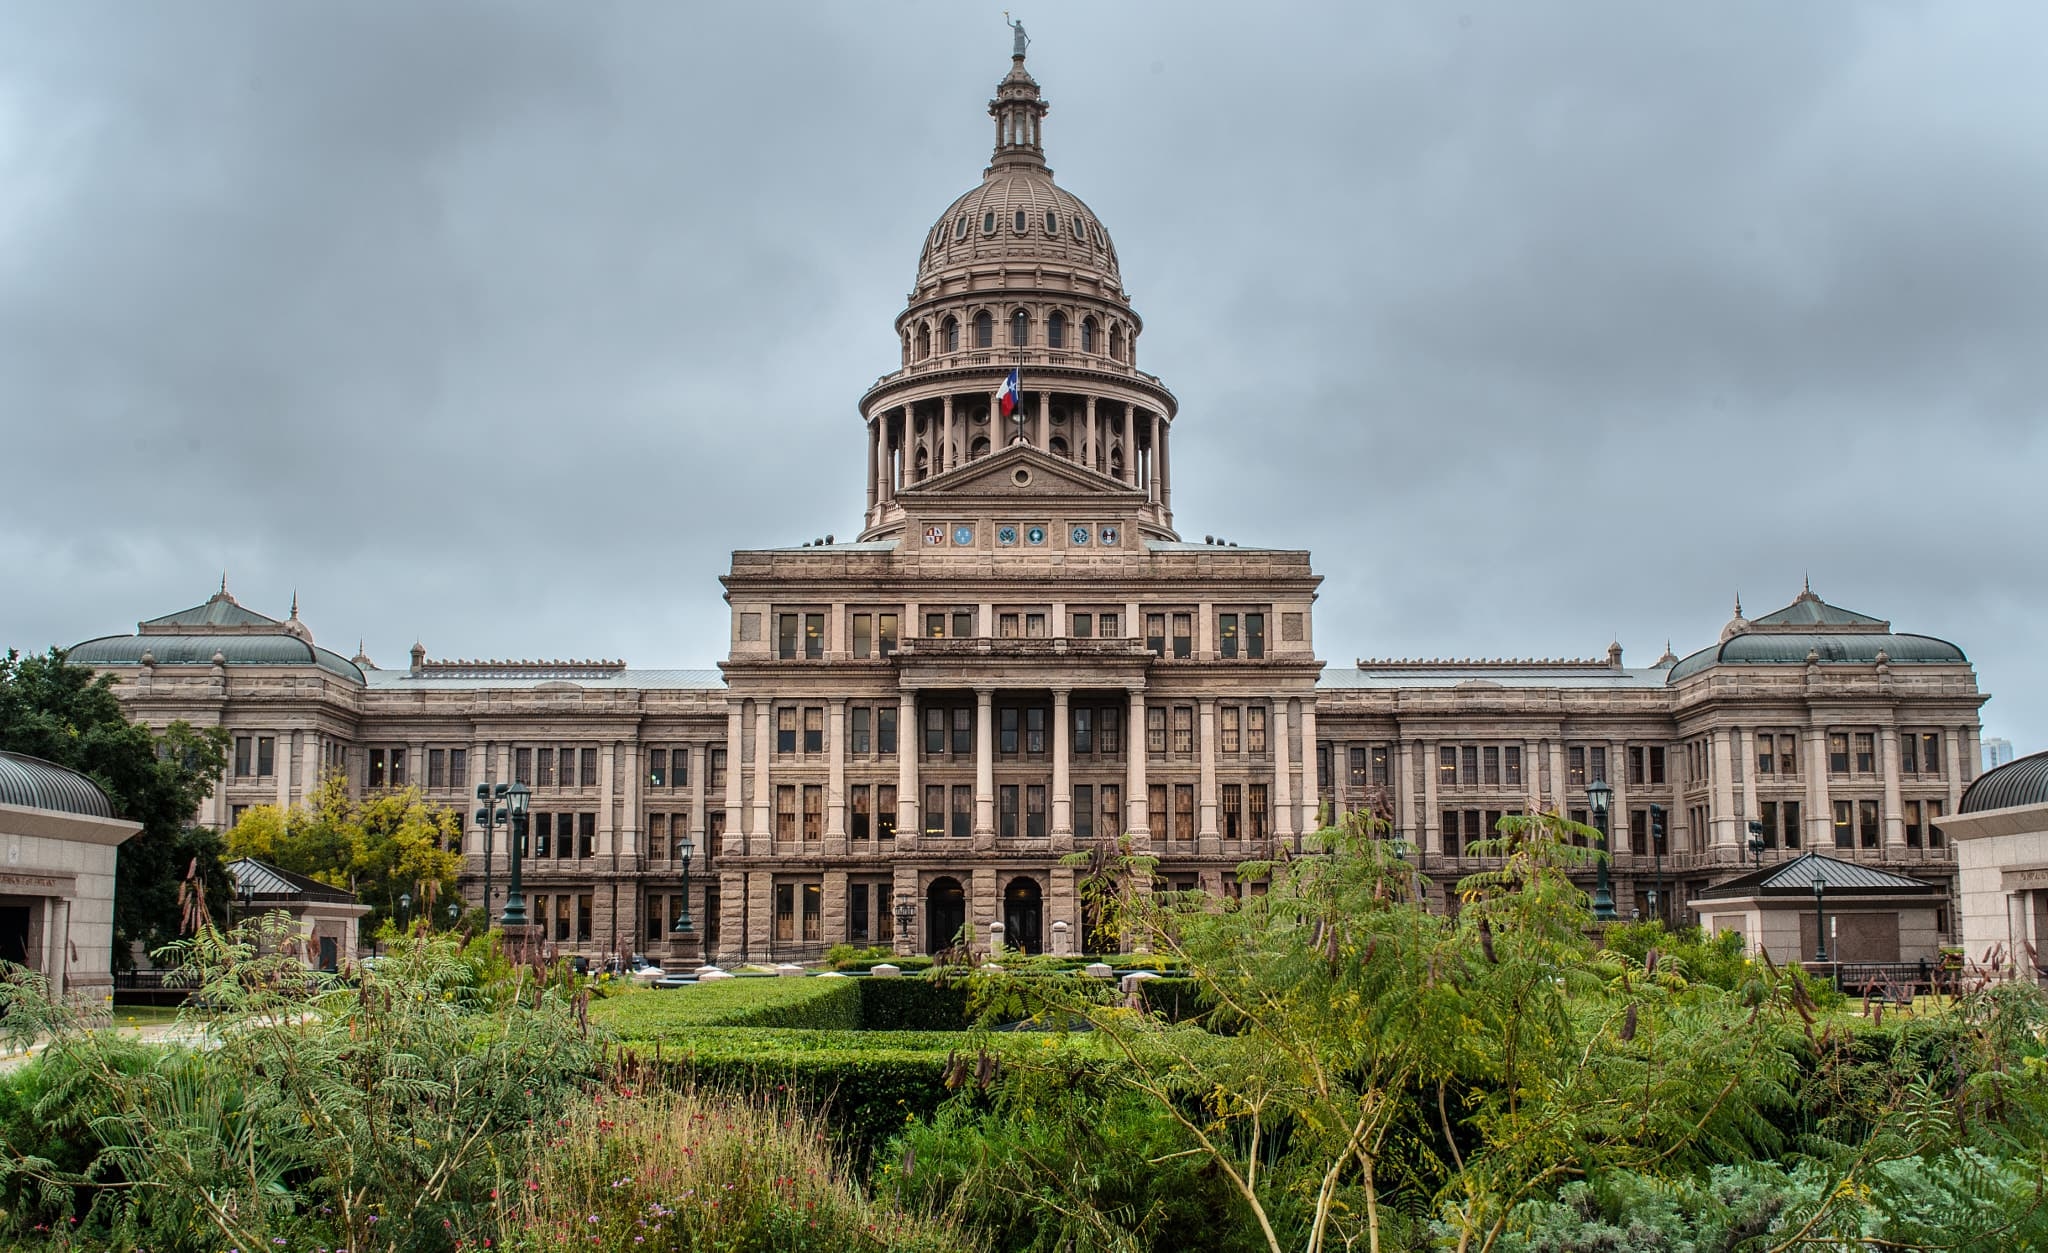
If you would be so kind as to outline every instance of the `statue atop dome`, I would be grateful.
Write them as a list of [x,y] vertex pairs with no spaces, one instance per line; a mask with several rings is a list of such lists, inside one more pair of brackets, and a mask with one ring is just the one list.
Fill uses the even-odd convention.
[[1006,24],[1010,26],[1013,32],[1013,59],[1021,60],[1025,57],[1029,39],[1020,20],[1011,19],[1008,11],[1004,11]]

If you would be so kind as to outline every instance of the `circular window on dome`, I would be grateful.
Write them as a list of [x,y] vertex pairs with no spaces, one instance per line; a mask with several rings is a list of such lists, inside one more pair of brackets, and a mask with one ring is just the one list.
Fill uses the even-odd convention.
[[1045,215],[1045,227],[1047,235],[1057,235],[1058,231],[1057,220],[1056,214],[1052,211],[1048,210]]
[[957,217],[954,234],[955,239],[964,239],[968,232],[968,218],[964,213]]
[[1020,209],[1015,212],[1014,219],[1014,228],[1016,232],[1023,233],[1027,228],[1027,216],[1024,210]]
[[995,223],[996,217],[993,211],[990,211],[985,214],[982,228],[985,234],[992,234],[995,229]]

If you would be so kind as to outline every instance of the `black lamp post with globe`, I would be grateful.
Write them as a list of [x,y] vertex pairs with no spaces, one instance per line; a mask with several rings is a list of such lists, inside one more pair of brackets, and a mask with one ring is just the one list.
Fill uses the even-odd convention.
[[508,894],[499,925],[508,932],[518,931],[522,936],[528,923],[522,885],[522,856],[527,835],[528,809],[530,790],[525,784],[514,782],[506,790],[507,810],[510,818],[509,841],[510,862]]
[[1594,918],[1596,922],[1611,922],[1617,920],[1610,884],[1608,860],[1608,815],[1613,793],[1611,786],[1601,778],[1588,785],[1587,792],[1590,809],[1598,835],[1596,870],[1596,886],[1593,902]]
[[693,841],[685,834],[674,843],[674,854],[681,866],[681,904],[674,921],[669,930],[671,955],[685,962],[695,960],[702,962],[701,938],[694,927],[690,912],[690,868],[695,850]]

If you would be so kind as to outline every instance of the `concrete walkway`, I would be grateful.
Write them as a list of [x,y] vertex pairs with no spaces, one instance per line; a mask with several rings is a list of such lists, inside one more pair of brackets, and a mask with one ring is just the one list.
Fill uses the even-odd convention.
[[[155,1023],[141,1026],[123,1026],[118,1024],[97,1030],[145,1043],[194,1045],[203,1043],[203,1035],[192,1026],[173,1023]],[[27,1062],[46,1047],[48,1039],[40,1039],[25,1050],[0,1051],[0,1072],[4,1072]]]

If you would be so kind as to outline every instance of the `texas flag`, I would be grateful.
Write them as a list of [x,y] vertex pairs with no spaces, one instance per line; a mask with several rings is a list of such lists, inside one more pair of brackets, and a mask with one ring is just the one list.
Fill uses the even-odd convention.
[[1020,376],[1018,369],[1013,369],[1008,375],[996,394],[996,401],[1001,417],[1007,418],[1013,416],[1021,406]]

